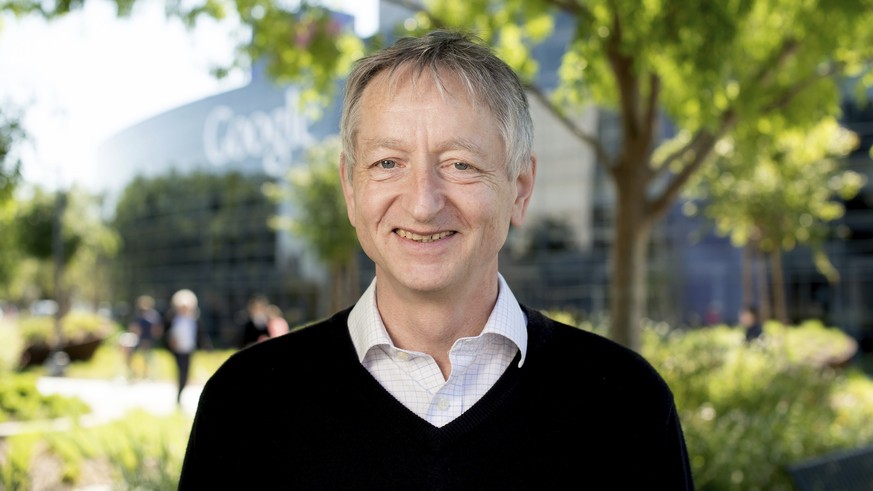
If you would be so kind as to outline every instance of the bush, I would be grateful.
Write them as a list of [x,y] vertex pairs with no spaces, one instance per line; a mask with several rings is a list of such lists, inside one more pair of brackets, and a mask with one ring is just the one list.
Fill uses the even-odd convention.
[[84,402],[77,398],[64,396],[56,394],[48,395],[41,394],[37,388],[37,376],[32,374],[19,374],[9,373],[0,378],[0,422],[15,421],[26,421],[64,417],[76,417],[90,412],[91,408]]
[[[104,338],[113,332],[110,322],[97,314],[73,311],[65,315],[61,320],[61,342],[66,343],[79,343],[95,339]],[[58,342],[54,318],[46,316],[32,316],[19,319],[20,335],[28,346],[40,345],[53,346]]]
[[36,479],[40,480],[41,489],[76,488],[91,486],[108,486],[112,489],[176,490],[191,423],[190,418],[178,413],[171,416],[158,417],[141,411],[132,411],[122,419],[109,424],[88,428],[78,427],[66,432],[10,436],[6,445],[5,458],[0,458],[0,489],[31,489]]
[[793,328],[768,322],[763,339],[747,344],[741,330],[725,326],[681,332],[670,332],[663,326],[650,326],[644,331],[642,352],[659,370],[673,389],[686,437],[697,488],[701,490],[794,490],[787,467],[796,462],[831,452],[869,445],[873,440],[873,382],[858,369],[836,370],[830,361],[842,359],[854,341],[840,330],[826,328],[819,323],[807,323]]
[[0,376],[5,376],[5,372],[9,372],[17,368],[23,343],[16,324],[10,321],[0,319]]

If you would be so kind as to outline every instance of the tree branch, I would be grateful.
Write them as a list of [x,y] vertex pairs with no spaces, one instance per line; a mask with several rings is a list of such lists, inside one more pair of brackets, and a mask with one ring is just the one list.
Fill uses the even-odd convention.
[[769,104],[762,108],[762,114],[773,112],[786,107],[794,98],[817,82],[835,75],[838,71],[841,65],[836,63],[831,63],[826,70],[820,70],[808,77],[799,81],[786,89],[781,95]]
[[674,174],[660,195],[653,198],[649,203],[653,218],[663,216],[678,196],[684,186],[693,174],[699,169],[709,156],[712,149],[717,141],[723,137],[737,122],[737,118],[733,110],[729,110],[723,113],[720,127],[714,132],[703,129],[699,130],[689,143],[669,156],[664,162],[659,170],[659,174],[669,167],[671,163],[678,160],[684,156],[689,156],[690,160],[684,165],[680,171]]
[[649,92],[643,122],[649,124],[643,124],[646,131],[644,136],[647,141],[654,141],[654,136],[657,132],[659,126],[658,121],[658,114],[660,90],[661,86],[660,81],[660,77],[653,71],[649,78]]
[[638,81],[633,72],[631,60],[621,52],[620,46],[622,35],[622,29],[618,14],[613,14],[613,20],[612,33],[609,37],[606,47],[606,54],[614,73],[617,86],[622,117],[621,118],[625,139],[636,139],[639,135],[639,121],[637,112],[639,101],[639,90]]

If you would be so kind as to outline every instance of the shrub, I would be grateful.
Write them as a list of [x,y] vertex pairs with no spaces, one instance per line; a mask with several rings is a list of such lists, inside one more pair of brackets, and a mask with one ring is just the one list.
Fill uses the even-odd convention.
[[793,463],[834,451],[870,445],[873,439],[873,382],[857,369],[839,370],[830,361],[842,359],[854,341],[839,330],[826,328],[819,323],[807,323],[793,328],[768,322],[763,339],[747,344],[741,330],[724,326],[683,332],[669,332],[662,326],[649,326],[645,331],[642,351],[673,388],[685,432],[697,488],[701,490],[794,490],[787,468]]
[[17,490],[32,489],[31,465],[36,448],[40,440],[39,434],[26,434],[10,438],[6,441],[0,450],[0,456],[5,457],[0,460],[0,489]]
[[[90,428],[77,427],[64,432],[19,435],[8,438],[4,458],[0,458],[0,489],[31,489],[34,479],[38,476],[44,489],[85,487],[89,485],[106,486],[116,489],[176,490],[191,423],[191,419],[181,413],[160,417],[140,411],[128,412],[121,420]],[[84,468],[98,469],[102,472],[85,473]],[[56,465],[46,466],[44,461],[55,461]],[[51,475],[47,475],[45,468],[51,469]]]
[[21,374],[9,373],[0,378],[0,422],[13,421],[24,421],[44,419],[52,419],[67,416],[76,417],[90,412],[91,408],[84,402],[77,398],[64,396],[58,394],[46,395],[41,394],[37,388],[37,376],[33,374]]
[[10,321],[0,319],[0,376],[5,376],[5,372],[14,370],[18,365],[21,351],[23,344],[17,325]]
[[[107,320],[97,314],[74,311],[65,315],[61,320],[61,338],[64,343],[78,343],[108,336],[112,331],[112,326]],[[53,346],[58,342],[54,318],[45,316],[31,316],[18,319],[20,334],[27,346],[40,345]]]

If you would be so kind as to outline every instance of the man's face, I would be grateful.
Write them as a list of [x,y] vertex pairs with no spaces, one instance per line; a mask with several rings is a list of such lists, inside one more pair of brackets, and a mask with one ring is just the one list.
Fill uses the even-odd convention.
[[506,172],[505,147],[492,115],[483,105],[474,106],[462,85],[449,73],[444,73],[446,91],[441,93],[426,74],[412,85],[407,71],[389,90],[388,77],[383,73],[374,78],[363,92],[357,129],[356,163],[349,182],[344,165],[342,180],[349,218],[366,253],[375,262],[380,288],[389,288],[400,294],[421,293],[440,295],[471,294],[485,282],[493,282],[498,271],[497,255],[505,241],[510,224],[519,225],[523,222],[534,180],[534,165],[512,181]]

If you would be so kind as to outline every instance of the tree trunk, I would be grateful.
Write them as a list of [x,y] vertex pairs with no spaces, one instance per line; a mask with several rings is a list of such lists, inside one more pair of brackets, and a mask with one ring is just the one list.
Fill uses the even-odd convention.
[[755,300],[754,281],[754,250],[751,243],[747,243],[743,248],[741,271],[742,281],[742,291],[741,295],[742,301],[742,307],[756,304]]
[[640,349],[640,328],[645,309],[647,294],[647,276],[648,262],[647,251],[651,235],[651,223],[639,198],[640,194],[627,187],[623,188],[619,187],[616,206],[615,235],[612,250],[611,262],[610,309],[612,339],[636,351]]
[[781,251],[778,249],[770,252],[770,262],[772,273],[772,286],[773,296],[774,318],[785,325],[789,324],[785,291],[784,286],[784,275],[781,258]]
[[332,313],[352,305],[360,296],[358,265],[357,264],[357,257],[353,256],[348,262],[340,264],[339,263],[330,265],[331,296],[330,303]]
[[757,267],[758,292],[760,300],[759,309],[760,321],[762,322],[772,318],[770,303],[770,291],[768,283],[768,276],[766,263],[763,259],[761,251],[756,246],[755,251],[755,263]]

